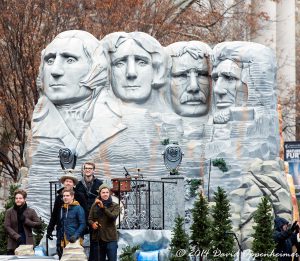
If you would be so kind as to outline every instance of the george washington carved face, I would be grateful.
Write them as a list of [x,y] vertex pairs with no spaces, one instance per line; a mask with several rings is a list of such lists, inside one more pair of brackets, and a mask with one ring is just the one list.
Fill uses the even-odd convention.
[[74,38],[70,38],[60,39],[58,38],[48,45],[44,52],[43,81],[44,90],[45,94],[53,103],[58,105],[78,102],[86,98],[91,95],[92,91],[91,89],[84,86],[80,86],[80,82],[88,73],[90,69],[90,62],[84,51],[81,40]]

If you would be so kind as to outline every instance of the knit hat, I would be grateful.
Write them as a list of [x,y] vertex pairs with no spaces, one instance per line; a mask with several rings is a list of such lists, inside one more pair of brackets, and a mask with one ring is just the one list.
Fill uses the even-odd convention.
[[60,182],[63,184],[66,179],[70,179],[73,180],[75,186],[76,185],[78,184],[78,179],[74,176],[73,172],[75,171],[72,169],[66,169],[68,170],[64,170],[66,174],[64,175],[60,178]]
[[103,183],[100,187],[99,185],[99,189],[97,191],[99,194],[102,189],[107,188],[109,191],[111,189],[108,184]]

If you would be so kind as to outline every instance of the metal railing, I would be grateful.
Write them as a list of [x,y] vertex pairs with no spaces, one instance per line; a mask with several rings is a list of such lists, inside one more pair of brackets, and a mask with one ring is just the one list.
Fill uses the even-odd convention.
[[58,181],[49,181],[50,185],[50,215],[51,215],[53,207],[53,204],[57,195],[57,190],[61,187],[61,183]]
[[118,228],[123,229],[165,229],[165,184],[177,184],[177,181],[167,181],[149,180],[134,178],[119,178],[117,179],[113,179],[113,188],[112,190],[115,194],[117,196],[121,211],[118,220]]

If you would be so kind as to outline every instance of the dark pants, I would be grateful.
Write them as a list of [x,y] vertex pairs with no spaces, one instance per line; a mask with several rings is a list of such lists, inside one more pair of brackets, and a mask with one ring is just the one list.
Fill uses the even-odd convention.
[[63,253],[63,249],[61,245],[61,241],[59,240],[57,240],[56,249],[57,254],[59,257],[60,260],[61,258]]
[[117,247],[118,249],[117,241],[103,242],[105,241],[91,241],[90,244],[90,254],[89,261],[107,261],[105,260],[112,261],[117,261]]
[[7,255],[16,255],[14,253],[14,249],[8,249],[7,251]]
[[89,257],[88,261],[98,261],[99,246],[98,241],[92,241],[91,239],[91,235],[90,237],[90,248]]

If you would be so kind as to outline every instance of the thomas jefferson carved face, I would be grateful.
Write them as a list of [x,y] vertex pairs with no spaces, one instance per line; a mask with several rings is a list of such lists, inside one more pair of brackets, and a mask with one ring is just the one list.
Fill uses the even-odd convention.
[[112,68],[112,89],[115,95],[119,98],[126,102],[144,103],[150,96],[152,89],[151,85],[153,77],[152,59],[150,54],[142,48],[136,44],[136,43],[133,39],[129,39],[122,43],[115,52],[111,54]]
[[44,52],[43,82],[45,95],[56,105],[75,103],[84,99],[91,95],[92,91],[91,89],[84,86],[80,86],[80,82],[88,73],[90,69],[90,62],[84,51],[82,41],[75,38],[68,38],[60,39],[58,38],[48,45]]
[[191,117],[204,115],[207,113],[209,104],[208,105],[209,95],[209,78],[208,67],[206,58],[197,57],[197,60],[187,52],[182,55],[176,57],[172,57],[172,69],[171,74],[172,78],[171,87],[171,99],[172,105],[176,113],[182,116],[186,116]]
[[222,110],[236,105],[236,97],[238,92],[242,90],[243,84],[241,80],[241,76],[242,70],[236,63],[231,60],[226,60],[219,63],[218,66],[214,68],[212,74],[213,84],[213,88],[215,103],[217,110]]

